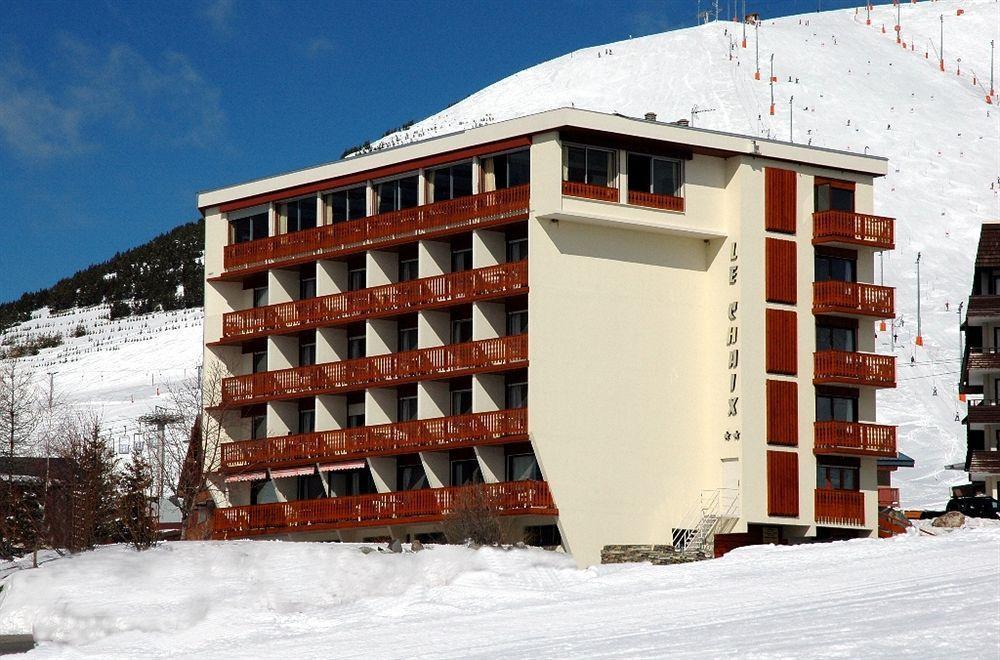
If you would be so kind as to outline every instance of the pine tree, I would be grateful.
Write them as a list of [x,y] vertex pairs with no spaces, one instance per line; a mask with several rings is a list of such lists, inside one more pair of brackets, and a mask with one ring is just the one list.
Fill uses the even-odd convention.
[[70,516],[71,521],[70,550],[77,551],[89,549],[100,543],[108,543],[121,537],[118,518],[116,460],[112,449],[100,434],[100,422],[91,421],[70,429],[61,454],[69,462],[71,491]]
[[157,538],[156,522],[151,510],[151,499],[149,495],[153,481],[150,466],[143,458],[140,452],[133,452],[131,460],[127,465],[120,481],[119,514],[126,541],[138,550],[144,550],[154,545]]

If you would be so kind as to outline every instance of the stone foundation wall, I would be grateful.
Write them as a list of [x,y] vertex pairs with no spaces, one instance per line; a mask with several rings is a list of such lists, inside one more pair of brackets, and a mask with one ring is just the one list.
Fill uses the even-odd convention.
[[664,565],[684,563],[703,560],[709,558],[701,555],[690,556],[684,555],[671,545],[606,545],[601,551],[601,564],[608,564],[642,562],[649,562],[655,565]]

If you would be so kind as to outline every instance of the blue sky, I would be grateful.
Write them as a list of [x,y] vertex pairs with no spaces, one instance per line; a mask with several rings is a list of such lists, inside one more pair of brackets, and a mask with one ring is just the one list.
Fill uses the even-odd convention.
[[[200,2],[53,2],[45,0],[5,0],[0,21],[0,196],[5,202],[0,243],[0,302],[13,299],[197,217],[196,191],[336,159],[345,147],[379,136],[386,129],[411,119],[420,119],[511,73],[574,49],[694,24],[698,0],[651,0],[600,2],[565,0],[322,2],[207,0]],[[746,4],[766,17],[853,5],[843,0],[765,0]],[[731,0],[719,0],[724,12]]]

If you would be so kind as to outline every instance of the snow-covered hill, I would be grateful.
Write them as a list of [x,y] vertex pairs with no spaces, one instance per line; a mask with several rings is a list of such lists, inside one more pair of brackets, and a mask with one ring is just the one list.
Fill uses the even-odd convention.
[[760,546],[738,549],[720,560],[675,566],[607,565],[578,570],[567,556],[547,551],[437,546],[407,554],[362,553],[357,545],[255,541],[171,543],[140,553],[121,546],[109,546],[12,574],[0,596],[0,633],[33,633],[40,644],[30,657],[91,658],[403,657],[412,658],[576,657],[995,658],[1000,638],[1000,566],[1000,527],[959,530],[939,539],[918,533],[886,540],[871,539],[788,547]]
[[[949,495],[948,486],[965,481],[965,473],[943,470],[944,465],[964,461],[964,430],[956,417],[965,414],[956,394],[959,365],[958,305],[969,293],[974,255],[980,223],[1000,219],[1000,96],[988,106],[990,39],[1000,44],[1000,5],[994,0],[945,0],[901,4],[901,46],[895,41],[895,6],[875,6],[868,27],[864,8],[779,18],[747,30],[747,49],[742,48],[743,24],[722,22],[582,49],[512,75],[402,132],[383,139],[376,146],[397,144],[555,108],[572,106],[639,117],[653,111],[661,120],[692,119],[701,127],[789,140],[790,110],[794,111],[794,142],[889,156],[891,172],[876,184],[876,213],[897,217],[897,250],[884,256],[885,284],[897,287],[898,340],[894,348],[890,330],[878,334],[878,350],[899,356],[898,389],[879,394],[881,420],[900,425],[900,450],[916,458],[917,468],[897,473],[904,506],[940,505]],[[921,255],[923,349],[916,346],[916,256]],[[938,69],[940,16],[944,16],[945,72]],[[769,61],[773,52],[775,115],[770,115]],[[762,77],[753,79],[758,36]]]
[[[198,308],[156,313],[110,320],[108,307],[103,305],[53,314],[46,308],[35,312],[31,319],[8,330],[0,338],[5,345],[22,344],[32,337],[58,334],[62,336],[63,345],[42,350],[35,356],[21,358],[24,367],[34,371],[39,391],[45,399],[52,385],[55,401],[72,412],[98,416],[104,431],[118,453],[127,454],[136,440],[144,437],[136,418],[153,411],[156,406],[170,407],[170,390],[186,379],[196,378],[198,365],[202,363],[202,310]],[[75,338],[76,329],[81,327],[86,334]]]

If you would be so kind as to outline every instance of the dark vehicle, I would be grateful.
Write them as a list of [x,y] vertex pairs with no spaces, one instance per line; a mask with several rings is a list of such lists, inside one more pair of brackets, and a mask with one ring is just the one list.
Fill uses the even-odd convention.
[[987,496],[975,496],[971,497],[964,497],[954,498],[949,501],[946,507],[946,511],[957,511],[962,513],[967,516],[978,518],[1000,519],[1000,505],[995,498]]

